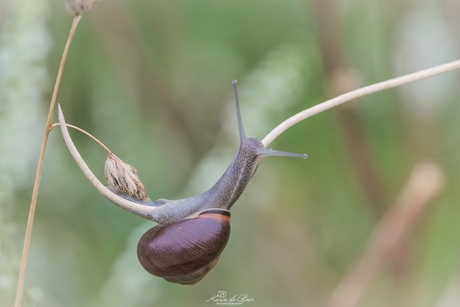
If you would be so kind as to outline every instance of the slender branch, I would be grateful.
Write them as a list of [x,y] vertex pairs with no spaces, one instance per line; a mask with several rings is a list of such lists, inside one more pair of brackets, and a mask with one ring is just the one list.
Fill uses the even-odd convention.
[[52,122],[54,108],[61,79],[70,45],[81,17],[80,15],[74,17],[70,32],[63,52],[51,100],[41,149],[37,169],[31,200],[28,219],[25,236],[23,250],[22,254],[17,286],[15,302],[15,307],[21,307],[23,293],[25,276],[29,251],[31,237],[35,212],[38,195],[44,162],[45,154],[47,146],[49,134],[52,128],[51,122]]
[[[99,140],[88,132],[76,126],[69,124],[66,123],[66,126],[72,128],[81,132],[88,136],[101,146],[106,152],[108,154],[112,154],[112,153],[108,147],[106,146]],[[60,123],[56,123],[51,126],[51,129],[56,128],[54,127],[60,126]]]
[[412,229],[440,191],[443,185],[444,179],[442,170],[435,164],[431,162],[426,162],[415,167],[410,177],[403,188],[398,198],[381,220],[373,232],[370,242],[356,264],[343,280],[338,285],[326,305],[328,307],[352,307],[356,306],[360,298],[373,278],[394,255],[400,250]]
[[378,83],[361,88],[336,97],[314,106],[294,115],[283,122],[273,129],[262,141],[265,147],[266,147],[283,132],[294,125],[312,116],[337,106],[355,99],[361,97],[384,90],[392,88],[447,72],[458,69],[460,69],[460,60],[456,60],[448,63],[427,69]]

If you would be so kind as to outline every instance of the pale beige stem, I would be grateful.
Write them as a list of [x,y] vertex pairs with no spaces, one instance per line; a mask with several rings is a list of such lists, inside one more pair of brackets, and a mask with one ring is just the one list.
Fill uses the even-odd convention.
[[317,114],[342,104],[361,97],[384,90],[392,88],[447,72],[458,69],[460,69],[460,60],[455,61],[410,74],[399,77],[364,87],[336,97],[314,106],[294,115],[283,122],[273,129],[262,141],[265,147],[266,147],[283,132],[297,123]]
[[355,307],[367,287],[375,276],[383,267],[401,248],[411,230],[420,219],[421,215],[428,207],[432,203],[433,199],[440,191],[443,185],[444,177],[440,168],[435,163],[427,162],[416,166],[398,198],[388,211],[380,221],[371,235],[369,243],[356,264],[347,275],[339,284],[331,296],[326,306],[329,307]]
[[25,276],[29,251],[31,237],[35,212],[41,178],[44,163],[44,159],[49,135],[50,130],[52,129],[52,124],[53,112],[62,75],[69,48],[73,37],[81,17],[81,16],[74,17],[70,32],[64,49],[56,80],[50,105],[41,149],[37,169],[31,200],[28,219],[25,236],[23,250],[22,254],[17,286],[15,302],[15,307],[21,307],[23,293]]
[[92,172],[81,156],[74,144],[69,134],[63,113],[60,106],[58,104],[58,116],[60,124],[61,131],[64,139],[69,151],[72,155],[80,168],[89,180],[98,191],[104,197],[116,205],[122,208],[139,216],[143,217],[147,219],[152,219],[152,213],[155,209],[155,207],[143,205],[126,199],[118,195],[112,191],[99,181],[98,179]]

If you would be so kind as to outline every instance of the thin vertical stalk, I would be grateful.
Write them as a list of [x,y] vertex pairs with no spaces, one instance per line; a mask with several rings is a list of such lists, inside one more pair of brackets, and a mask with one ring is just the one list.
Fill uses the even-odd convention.
[[43,169],[45,154],[49,136],[52,126],[53,113],[56,101],[58,91],[67,56],[71,42],[82,15],[76,15],[74,18],[68,38],[63,52],[51,100],[43,139],[36,174],[31,200],[28,219],[25,236],[17,286],[15,303],[15,307],[21,307],[23,293],[25,276],[29,251],[34,218],[40,183]]

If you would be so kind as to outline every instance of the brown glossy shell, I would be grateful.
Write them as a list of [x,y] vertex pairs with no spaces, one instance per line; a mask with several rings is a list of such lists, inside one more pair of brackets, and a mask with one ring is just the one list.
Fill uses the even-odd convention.
[[201,280],[216,264],[220,255],[224,249],[228,241],[230,234],[230,211],[223,209],[209,209],[202,212],[196,217],[191,219],[187,219],[171,224],[164,226],[159,225],[147,231],[141,238],[138,244],[138,258],[141,264],[149,273],[163,278],[173,283],[188,284],[194,284]]

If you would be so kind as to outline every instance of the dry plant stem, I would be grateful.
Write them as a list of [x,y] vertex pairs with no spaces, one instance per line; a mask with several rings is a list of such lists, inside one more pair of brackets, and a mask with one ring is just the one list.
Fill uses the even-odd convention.
[[56,80],[50,105],[43,139],[38,164],[31,200],[27,225],[26,230],[18,280],[15,303],[14,307],[20,307],[22,302],[24,283],[28,257],[33,224],[37,200],[43,168],[44,160],[49,134],[52,128],[51,122],[52,122],[54,108],[61,79],[66,59],[71,42],[78,24],[81,18],[80,14],[74,18],[71,28],[63,53]]
[[[401,77],[372,85],[353,91],[315,106],[300,113],[290,118],[281,124],[266,136],[262,142],[266,148],[277,136],[296,123],[311,116],[356,98],[382,90],[425,78],[460,68],[460,60]],[[149,219],[153,218],[152,214],[155,208],[147,205],[130,201],[118,195],[101,183],[92,172],[79,153],[74,144],[68,132],[63,113],[59,105],[58,107],[58,113],[61,131],[67,146],[70,152],[83,172],[100,194],[113,203],[118,206],[139,216]]]
[[133,202],[126,199],[118,195],[112,191],[99,181],[95,175],[91,171],[87,164],[85,162],[76,148],[69,134],[63,113],[59,105],[58,106],[58,116],[60,124],[61,131],[65,142],[71,154],[74,158],[80,168],[89,180],[98,191],[104,197],[116,205],[126,210],[134,213],[137,215],[147,219],[151,219],[152,213],[155,209],[155,207],[150,207]]
[[283,132],[297,123],[310,117],[317,114],[357,98],[384,90],[392,88],[447,72],[458,69],[460,69],[460,60],[455,61],[410,74],[399,77],[364,87],[347,93],[321,103],[294,115],[280,124],[269,133],[262,141],[265,147],[266,147]]
[[404,242],[413,226],[419,221],[421,215],[428,207],[434,198],[439,192],[443,185],[443,175],[441,170],[436,164],[429,162],[424,163],[416,166],[398,198],[381,220],[371,236],[370,243],[356,264],[345,278],[342,280],[333,293],[326,306],[329,307],[351,307],[355,306],[367,287],[375,276],[382,268],[402,247]]

